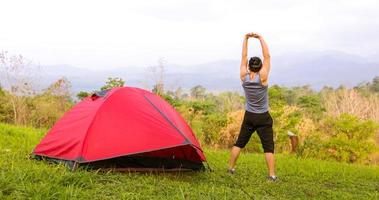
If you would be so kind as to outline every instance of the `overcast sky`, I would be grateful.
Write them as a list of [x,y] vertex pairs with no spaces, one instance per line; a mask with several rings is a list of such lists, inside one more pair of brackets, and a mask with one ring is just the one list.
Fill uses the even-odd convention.
[[[59,1],[47,0],[2,0],[0,6],[0,50],[5,50],[13,54],[21,54],[42,65],[67,64],[79,67],[95,69],[138,66],[143,67],[155,64],[159,58],[164,58],[169,63],[184,64],[196,64],[225,59],[239,59],[243,34],[253,31],[261,33],[266,39],[273,55],[279,55],[286,52],[305,51],[340,51],[365,57],[374,57],[379,52],[379,0],[319,0],[315,1],[293,0],[236,0],[232,1],[228,0],[193,0],[183,1],[177,0],[105,1],[63,0]],[[258,44],[255,40],[251,45],[251,54],[259,53]]]

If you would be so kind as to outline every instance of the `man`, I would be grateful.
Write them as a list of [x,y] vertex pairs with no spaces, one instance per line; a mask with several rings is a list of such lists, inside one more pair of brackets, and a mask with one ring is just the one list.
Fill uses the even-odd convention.
[[[244,37],[240,70],[240,76],[246,99],[245,113],[238,138],[231,151],[231,155],[228,172],[234,174],[236,162],[242,148],[244,148],[248,142],[253,132],[257,131],[257,132],[262,144],[268,169],[268,180],[273,181],[277,180],[274,169],[275,160],[274,159],[274,150],[273,131],[272,127],[273,121],[268,111],[268,77],[270,70],[270,56],[267,45],[262,36],[255,33],[248,33]],[[247,53],[248,39],[251,38],[255,38],[259,40],[262,48],[263,58],[263,63],[259,57],[251,57],[247,63]]]

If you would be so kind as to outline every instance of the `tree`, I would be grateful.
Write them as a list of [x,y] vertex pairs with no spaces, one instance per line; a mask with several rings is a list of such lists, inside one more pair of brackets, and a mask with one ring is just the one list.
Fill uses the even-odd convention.
[[379,99],[377,95],[373,94],[366,96],[354,89],[339,89],[335,91],[328,93],[324,93],[321,97],[322,102],[327,114],[334,116],[338,116],[344,113],[351,114],[357,116],[362,119],[371,119],[379,121]]
[[222,112],[227,113],[242,109],[244,108],[244,97],[242,96],[237,92],[223,92],[218,95],[213,97],[217,105],[219,111]]
[[379,92],[379,76],[377,76],[373,79],[370,89],[375,92]]
[[153,86],[152,92],[161,96],[164,94],[164,82],[165,64],[165,60],[163,59],[159,59],[158,61],[158,65],[156,66],[149,67],[149,72],[152,77],[150,79],[154,81]]
[[77,93],[76,96],[79,100],[82,100],[90,95],[91,94],[85,91],[81,91]]
[[285,89],[277,85],[272,85],[274,86],[270,87],[268,93],[270,101],[270,107],[273,108],[280,108],[287,104],[286,103],[285,90]]
[[157,85],[156,83],[153,87],[152,92],[159,95],[160,96],[162,96],[164,93],[164,85],[159,83]]
[[71,94],[70,95],[71,83],[66,77],[62,77],[50,85],[45,91],[45,92],[50,94],[54,96],[60,96],[66,98],[70,98]]
[[123,87],[125,83],[125,81],[123,79],[116,77],[115,78],[109,77],[107,83],[106,81],[106,85],[103,86],[99,89],[102,90],[106,90],[111,89],[117,87]]
[[0,96],[4,95],[4,91],[0,82]]
[[0,86],[0,122],[2,122],[11,123],[13,119],[13,111],[12,106],[9,100],[9,96],[8,92],[2,89],[1,84]]
[[206,90],[203,86],[199,85],[196,86],[190,89],[190,93],[192,98],[197,99],[204,99],[204,98],[206,94]]
[[22,125],[26,124],[27,115],[28,114],[26,100],[25,96],[30,96],[35,94],[32,85],[32,76],[36,69],[32,65],[31,61],[25,58],[21,55],[8,56],[8,52],[2,51],[0,54],[0,69],[1,73],[4,73],[4,78],[0,79],[9,92],[9,101],[12,106],[13,114],[13,123]]
[[322,114],[325,110],[322,105],[320,96],[318,95],[306,95],[298,98],[297,103],[298,106],[302,108],[306,111],[306,114],[311,115],[311,116],[316,118],[320,118]]
[[175,90],[174,95],[175,99],[181,99],[183,94],[183,89],[180,87],[179,87]]
[[71,93],[70,91],[71,87],[71,83],[65,78],[61,78],[54,82],[41,94],[31,97],[29,105],[30,114],[28,117],[28,123],[36,127],[50,127],[69,109],[73,106],[73,102],[71,98]]

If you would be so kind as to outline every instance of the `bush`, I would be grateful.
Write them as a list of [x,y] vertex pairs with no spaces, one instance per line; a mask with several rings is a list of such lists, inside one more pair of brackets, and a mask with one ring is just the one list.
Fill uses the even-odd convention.
[[299,151],[299,155],[308,156],[329,160],[337,160],[335,161],[354,163],[356,162],[361,163],[369,163],[369,155],[377,150],[374,138],[376,132],[379,128],[378,124],[370,120],[361,120],[355,116],[347,114],[343,114],[336,118],[330,117],[326,119],[321,129],[324,134],[319,133],[315,136],[311,136],[305,140]]
[[10,98],[8,92],[5,91],[0,89],[0,122],[11,123],[13,122],[13,110],[11,102],[10,103],[9,98]]
[[237,138],[238,135],[240,130],[241,124],[243,120],[244,114],[244,110],[239,110],[227,114],[227,123],[225,127],[221,130],[221,134],[219,140],[219,142],[222,147],[228,148],[232,147]]
[[200,113],[206,115],[210,114],[215,112],[216,104],[211,101],[207,100],[209,101],[191,101],[189,104],[189,105],[193,110],[193,111],[195,114]]
[[204,121],[202,129],[203,135],[203,140],[205,144],[212,146],[218,146],[220,137],[221,129],[225,127],[227,123],[227,119],[226,115],[217,113],[213,113],[204,117]]
[[51,94],[46,93],[35,97],[31,100],[30,107],[30,113],[29,122],[32,126],[37,127],[52,127],[57,120],[62,117],[65,112],[73,106],[73,103],[68,99],[66,99],[60,96],[51,95]]
[[285,89],[279,86],[275,85],[271,87],[270,86],[268,93],[270,101],[270,108],[274,109],[281,108],[285,105],[286,105],[286,102]]
[[277,152],[289,152],[291,149],[290,142],[287,135],[288,131],[290,131],[299,136],[299,132],[297,127],[300,123],[303,117],[303,114],[301,113],[299,108],[295,106],[283,106],[285,107],[274,109],[272,109],[273,116],[272,114],[274,124],[273,125],[274,132],[275,148]]
[[369,139],[373,137],[375,134],[376,130],[378,130],[378,124],[371,120],[361,120],[356,116],[348,114],[341,114],[338,118],[330,117],[326,120],[326,125],[333,137],[339,137],[337,136],[346,137],[349,139],[352,139],[364,141]]
[[366,163],[368,160],[368,155],[375,150],[375,146],[373,143],[366,141],[351,140],[346,137],[334,137],[329,140],[323,144],[322,150],[320,153],[323,159],[331,159],[343,162],[356,163],[354,162]]

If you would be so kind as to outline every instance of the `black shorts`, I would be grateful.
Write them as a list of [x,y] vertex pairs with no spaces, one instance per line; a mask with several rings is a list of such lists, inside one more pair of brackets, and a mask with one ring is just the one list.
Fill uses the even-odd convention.
[[268,113],[270,112],[260,113],[254,113],[246,111],[245,112],[245,113],[243,121],[241,127],[240,133],[236,142],[234,145],[235,146],[240,148],[244,148],[248,142],[251,137],[251,136],[256,130],[260,139],[265,153],[269,152],[274,153],[273,129],[272,127],[273,123],[272,116]]

